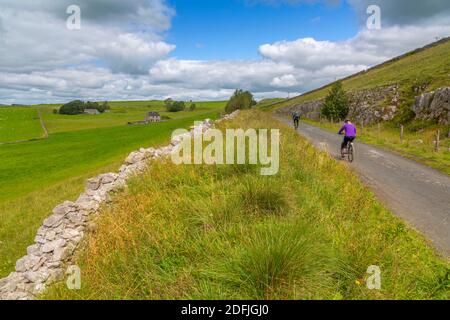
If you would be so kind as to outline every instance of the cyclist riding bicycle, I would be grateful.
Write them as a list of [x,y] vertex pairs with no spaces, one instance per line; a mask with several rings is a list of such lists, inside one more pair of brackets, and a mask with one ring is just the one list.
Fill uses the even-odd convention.
[[294,122],[294,127],[297,128],[298,128],[299,124],[300,116],[300,114],[296,111],[292,113],[292,117]]
[[343,126],[339,131],[339,135],[342,135],[343,131],[345,134],[343,141],[341,145],[341,155],[343,159],[345,157],[344,152],[345,148],[347,148],[348,143],[352,143],[355,139],[357,135],[357,131],[356,126],[351,123],[349,119],[345,120],[345,124]]

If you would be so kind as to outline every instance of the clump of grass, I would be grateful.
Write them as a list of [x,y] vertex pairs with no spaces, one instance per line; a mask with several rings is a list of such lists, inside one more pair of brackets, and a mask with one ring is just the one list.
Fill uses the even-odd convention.
[[[307,282],[310,286],[314,283],[322,284],[327,281],[327,251],[319,241],[312,242],[311,238],[315,237],[308,226],[295,223],[275,223],[269,221],[257,226],[245,234],[245,240],[230,253],[230,257],[223,262],[214,273],[216,277],[231,285],[236,290],[246,292],[251,299],[265,299],[301,297],[301,293]],[[313,293],[320,297],[320,289]]]
[[251,213],[270,214],[280,214],[287,213],[289,206],[286,193],[283,189],[279,182],[274,179],[249,179],[243,182],[238,194],[238,196],[246,211]]

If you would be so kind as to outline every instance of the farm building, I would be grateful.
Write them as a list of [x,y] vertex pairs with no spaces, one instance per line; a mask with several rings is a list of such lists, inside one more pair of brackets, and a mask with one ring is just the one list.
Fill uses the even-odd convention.
[[145,120],[141,121],[133,122],[128,122],[129,125],[146,125],[152,123],[161,122],[161,115],[157,112],[150,112],[146,115]]
[[146,117],[145,121],[148,123],[153,122],[159,122],[161,121],[161,117],[159,113],[157,112],[149,112]]
[[96,109],[85,109],[84,112],[84,114],[91,115],[97,115],[101,113]]

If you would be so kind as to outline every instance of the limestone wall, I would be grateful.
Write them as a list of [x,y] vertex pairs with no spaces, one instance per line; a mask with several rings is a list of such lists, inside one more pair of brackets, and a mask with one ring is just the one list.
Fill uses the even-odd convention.
[[[364,90],[348,93],[349,99],[349,116],[354,122],[368,124],[384,121],[391,120],[394,116],[397,110],[399,98],[398,87],[394,85],[368,90]],[[304,117],[315,120],[319,120],[320,114],[324,101],[324,99],[311,101],[277,110],[277,113],[288,115],[297,110]]]
[[[168,156],[177,145],[183,140],[179,137],[174,137],[169,145],[158,149],[150,148],[132,152],[125,160],[118,173],[110,173],[102,174],[87,181],[85,190],[75,202],[67,201],[55,207],[51,215],[43,221],[35,236],[34,243],[27,248],[27,254],[16,262],[15,270],[7,277],[0,280],[0,300],[27,300],[34,299],[53,283],[64,279],[66,268],[73,262],[75,254],[86,233],[93,231],[96,227],[93,219],[98,215],[101,205],[110,201],[112,193],[126,186],[127,180],[133,176],[143,172],[150,160]],[[206,120],[194,127],[189,134],[193,135],[204,132],[213,126],[213,122]],[[226,120],[234,118],[239,112],[234,112],[220,120]]]

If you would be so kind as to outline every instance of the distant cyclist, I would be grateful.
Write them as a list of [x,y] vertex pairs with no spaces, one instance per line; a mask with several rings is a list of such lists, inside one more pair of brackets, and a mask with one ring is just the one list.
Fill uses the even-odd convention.
[[294,122],[294,126],[296,130],[297,129],[299,125],[300,116],[299,112],[296,111],[292,113],[292,117]]
[[343,159],[345,157],[344,152],[345,148],[347,148],[348,143],[352,143],[355,139],[357,135],[357,130],[355,125],[350,122],[351,121],[347,119],[346,121],[345,119],[345,123],[343,126],[339,131],[339,135],[341,135],[345,132],[344,140],[343,141],[341,145],[341,155]]

